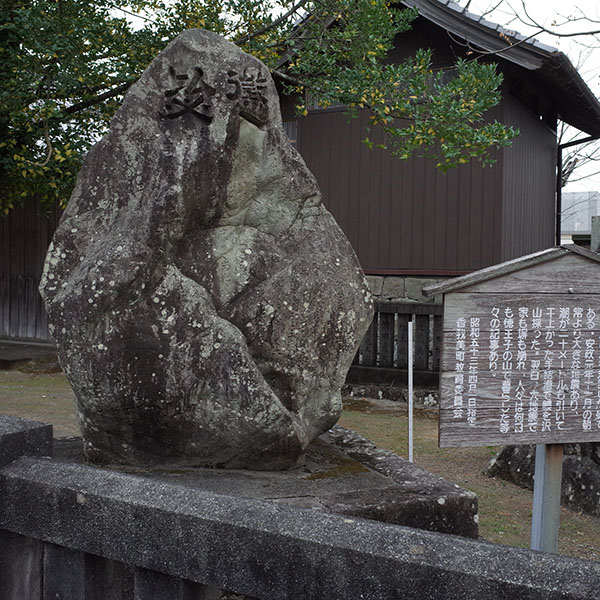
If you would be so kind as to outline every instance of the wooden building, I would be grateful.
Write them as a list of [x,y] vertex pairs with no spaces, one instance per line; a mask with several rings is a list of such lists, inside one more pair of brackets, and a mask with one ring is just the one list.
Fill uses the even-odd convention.
[[[390,60],[403,60],[422,46],[434,49],[434,67],[451,69],[456,60],[472,49],[502,52],[489,56],[503,73],[502,102],[491,111],[490,118],[519,128],[521,133],[510,147],[495,151],[496,165],[483,168],[477,160],[444,174],[436,169],[434,161],[417,158],[404,161],[391,158],[389,152],[368,148],[360,142],[366,135],[367,113],[349,122],[343,107],[309,110],[307,117],[295,118],[292,99],[282,98],[282,110],[287,129],[295,134],[296,146],[320,184],[325,203],[348,236],[374,288],[383,288],[385,298],[386,282],[381,283],[382,276],[429,278],[456,276],[555,245],[556,228],[557,119],[562,120],[584,132],[583,137],[600,136],[600,104],[565,55],[548,46],[508,31],[468,12],[448,0],[407,0],[404,4],[418,7],[420,14],[410,31],[398,35]],[[402,285],[388,285],[387,299],[399,299]]]
[[42,272],[46,253],[60,217],[60,209],[56,208],[46,211],[34,197],[11,210],[8,216],[0,219],[0,338],[48,340],[47,316],[38,289],[38,285]]

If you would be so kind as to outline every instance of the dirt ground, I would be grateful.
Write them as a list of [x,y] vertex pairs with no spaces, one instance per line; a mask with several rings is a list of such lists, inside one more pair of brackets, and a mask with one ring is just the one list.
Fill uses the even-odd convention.
[[[487,476],[484,471],[498,448],[489,447],[438,449],[437,444],[437,409],[426,407],[437,394],[422,390],[418,393],[419,405],[415,411],[415,445],[414,452],[415,462],[424,468],[476,493],[479,499],[479,524],[481,537],[492,542],[521,547],[529,547],[532,492],[505,481]],[[73,393],[63,373],[30,373],[13,370],[0,370],[0,413],[53,423],[56,438],[78,435]],[[353,388],[345,398],[345,408],[339,423],[369,438],[379,446],[394,451],[403,457],[407,457],[407,410],[403,391],[379,390],[372,388]],[[585,559],[600,561],[600,520],[561,508],[561,525],[559,541],[559,553]]]

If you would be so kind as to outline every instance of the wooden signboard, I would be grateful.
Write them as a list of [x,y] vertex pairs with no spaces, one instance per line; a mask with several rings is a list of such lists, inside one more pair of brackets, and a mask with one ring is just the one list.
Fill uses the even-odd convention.
[[440,387],[440,447],[518,444],[547,444],[600,441],[600,255],[573,246],[552,249],[474,273],[425,290],[430,294],[444,293],[444,327]]

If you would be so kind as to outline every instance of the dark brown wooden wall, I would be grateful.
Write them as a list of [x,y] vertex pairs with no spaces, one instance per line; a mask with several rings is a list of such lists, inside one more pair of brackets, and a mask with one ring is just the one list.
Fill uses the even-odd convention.
[[320,185],[325,203],[349,238],[365,271],[372,273],[382,272],[448,274],[473,270],[498,262],[501,255],[503,157],[501,152],[497,153],[498,163],[492,167],[482,168],[478,162],[460,167],[445,174],[436,169],[434,161],[422,159],[394,160],[389,153],[378,149],[369,150],[361,141],[365,134],[365,115],[349,122],[344,113],[337,111],[316,111],[300,119],[298,125],[298,148]]
[[555,217],[556,161],[557,144],[555,132],[541,122],[539,116],[515,99],[509,94],[505,94],[503,101],[505,121],[518,127],[521,133],[511,147],[504,150],[502,241],[502,251],[501,260],[508,260],[554,245]]
[[45,215],[37,202],[32,199],[11,211],[8,216],[0,219],[0,226],[2,233],[0,247],[0,337],[24,338],[45,340],[49,339],[46,316],[38,290],[38,286],[47,249],[60,216],[58,208]]
[[449,34],[446,30],[439,27],[422,17],[418,17],[412,24],[411,30],[397,35],[395,46],[388,55],[388,62],[399,62],[413,56],[419,49],[426,48],[433,50],[432,62],[434,67],[452,67],[458,58],[473,58],[466,43],[461,43],[458,38]]
[[[307,117],[299,118],[297,126],[297,147],[321,186],[324,201],[350,240],[366,273],[451,275],[471,271],[554,245],[555,171],[556,138],[554,133],[531,111],[511,96],[509,78],[528,77],[513,66],[505,65],[507,69],[501,104],[488,113],[488,118],[517,126],[522,131],[510,149],[501,149],[492,154],[497,160],[495,166],[484,168],[476,161],[444,174],[436,169],[433,162],[418,158],[405,161],[392,159],[389,153],[377,149],[369,150],[361,141],[365,136],[366,114],[349,122],[343,111],[327,110],[311,111]],[[441,67],[452,65],[457,57],[464,56],[465,48],[440,28],[421,18],[415,22],[412,30],[398,36],[389,60],[398,61],[412,55],[420,47],[434,48],[434,65]],[[294,118],[293,102],[284,98],[281,105],[284,118]]]

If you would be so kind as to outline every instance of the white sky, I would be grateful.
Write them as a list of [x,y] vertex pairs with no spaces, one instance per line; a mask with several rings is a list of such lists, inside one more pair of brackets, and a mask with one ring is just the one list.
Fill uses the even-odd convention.
[[[528,15],[543,26],[561,33],[581,32],[600,29],[600,0],[523,0]],[[539,41],[557,48],[569,57],[596,96],[600,98],[600,36],[557,37],[544,33],[535,36]],[[529,27],[518,19],[528,20],[523,9],[522,0],[471,0],[468,10],[476,14],[483,14],[491,7],[499,5],[497,9],[485,16],[488,20],[502,25],[508,29],[513,29],[525,35],[536,33],[535,29]],[[591,162],[574,173],[574,177],[577,181],[567,184],[563,191],[569,192],[588,191],[600,191],[600,153],[597,162]],[[466,6],[468,0],[457,0],[461,6]],[[578,20],[566,24],[568,17]],[[579,133],[574,137],[586,137],[586,134]]]

